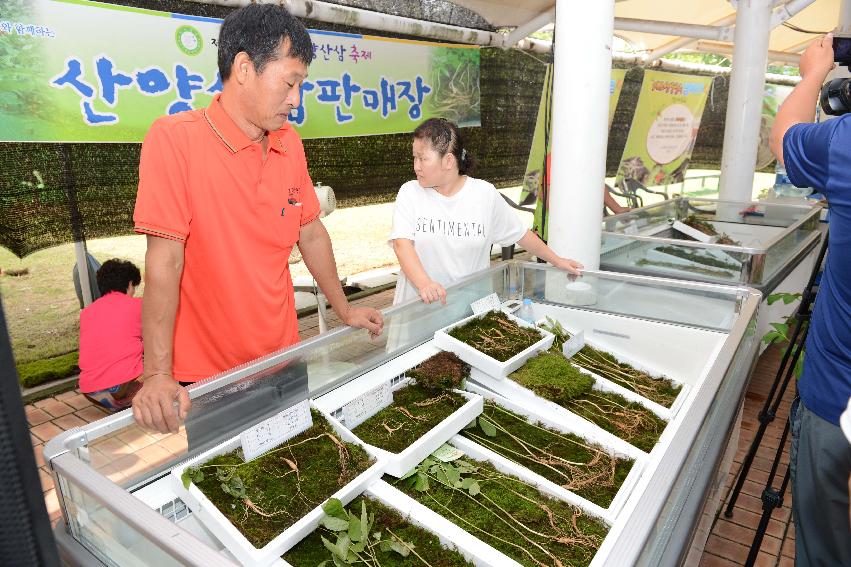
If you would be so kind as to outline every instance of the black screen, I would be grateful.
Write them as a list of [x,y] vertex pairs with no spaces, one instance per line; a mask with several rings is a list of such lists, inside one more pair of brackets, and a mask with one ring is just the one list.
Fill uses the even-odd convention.
[[833,37],[834,61],[838,63],[844,63],[846,64],[851,63],[851,37]]

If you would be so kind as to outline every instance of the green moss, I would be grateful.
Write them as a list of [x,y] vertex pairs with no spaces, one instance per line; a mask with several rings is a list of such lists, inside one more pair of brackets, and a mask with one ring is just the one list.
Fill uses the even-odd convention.
[[490,311],[483,316],[470,321],[449,331],[449,335],[485,354],[503,363],[541,340],[543,336],[537,329],[522,327],[500,311]]
[[22,364],[18,365],[19,380],[22,387],[28,388],[36,386],[52,380],[56,380],[67,377],[79,372],[78,363],[78,352],[72,352],[67,354],[55,357]]
[[712,256],[708,254],[702,254],[695,251],[685,250],[677,246],[660,246],[655,249],[656,251],[703,265],[737,272],[740,270],[740,266]]
[[[198,467],[205,477],[196,485],[244,536],[256,547],[263,547],[287,528],[319,505],[371,465],[373,461],[361,447],[340,441],[330,424],[318,413],[312,410],[313,425],[306,431],[288,441],[282,446],[246,463],[236,451],[218,456]],[[225,492],[222,485],[234,487],[234,478],[238,478],[244,489],[244,497]]]
[[595,348],[586,344],[580,351],[571,358],[572,362],[648,399],[670,409],[683,386],[665,378],[655,378],[627,363],[620,362],[610,353]]
[[566,403],[573,399],[586,394],[591,391],[594,385],[593,377],[578,370],[559,352],[548,351],[540,354],[530,359],[518,370],[511,374],[511,378],[545,398],[560,404]]
[[[442,545],[438,537],[431,533],[410,523],[398,513],[375,500],[359,496],[346,508],[357,516],[361,514],[361,501],[366,503],[367,512],[376,516],[373,531],[381,531],[383,539],[391,531],[405,542],[412,543],[417,554],[424,558],[434,567],[461,567],[470,565],[461,554]],[[322,536],[331,541],[335,541],[336,533],[321,526],[283,556],[286,561],[295,567],[314,567],[331,558],[330,552],[326,549],[321,540]],[[384,567],[401,567],[424,565],[413,553],[406,558],[394,552],[378,552],[377,563]]]
[[510,377],[539,396],[560,405],[637,447],[645,451],[650,451],[666,426],[665,422],[649,410],[616,394],[593,390],[593,378],[581,372],[567,361],[561,354],[549,351],[531,359]]
[[432,476],[427,490],[421,493],[409,479],[396,482],[398,487],[412,497],[465,530],[523,565],[532,566],[568,565],[576,566],[589,565],[608,530],[602,522],[563,502],[551,499],[543,495],[535,488],[514,477],[501,473],[487,462],[467,461],[476,469],[470,476],[478,482],[479,490],[474,496],[468,490],[448,486]]
[[536,423],[530,423],[526,418],[487,401],[482,415],[495,425],[497,431],[495,436],[489,436],[480,428],[466,429],[461,432],[464,436],[527,468],[560,486],[575,493],[604,508],[610,505],[633,465],[633,461],[612,456],[606,450],[572,434],[559,432]]
[[466,398],[451,391],[436,392],[415,383],[395,391],[393,403],[354,428],[352,432],[365,442],[393,453],[401,452],[467,402]]

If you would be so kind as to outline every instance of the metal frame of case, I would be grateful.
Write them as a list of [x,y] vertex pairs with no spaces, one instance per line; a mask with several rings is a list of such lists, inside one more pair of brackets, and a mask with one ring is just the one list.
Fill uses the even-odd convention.
[[[651,474],[641,482],[648,488],[636,499],[626,522],[620,522],[603,545],[608,547],[606,565],[650,564],[676,564],[684,561],[702,514],[718,505],[711,490],[718,480],[718,472],[756,355],[755,321],[762,294],[752,289],[634,275],[589,271],[582,277],[600,287],[617,290],[619,305],[630,304],[626,310],[601,304],[586,308],[616,315],[722,332],[726,335],[688,413]],[[226,565],[233,564],[214,549],[133,496],[132,492],[166,475],[172,467],[207,447],[203,446],[149,471],[123,488],[87,464],[90,446],[104,436],[136,426],[128,410],[56,437],[46,446],[45,457],[53,472],[64,521],[57,526],[57,538],[65,555],[82,564],[81,557],[95,558],[106,564],[115,563],[104,551],[81,536],[82,514],[74,511],[73,496],[81,493],[163,556],[160,565]],[[314,398],[427,341],[438,327],[461,316],[469,307],[463,289],[475,294],[493,291],[508,300],[508,289],[519,288],[523,297],[534,297],[536,301],[557,303],[540,291],[550,277],[568,277],[562,272],[541,264],[510,262],[485,270],[448,288],[458,301],[436,319],[437,307],[414,301],[383,311],[387,321],[410,319],[416,335],[401,340],[397,346],[376,349],[377,355],[365,358],[308,392]],[[341,328],[220,374],[190,388],[190,397],[196,402],[225,391],[244,379],[280,366],[282,362],[300,359],[320,360],[330,352],[341,352],[341,346],[369,341],[366,330]],[[681,294],[683,312],[677,320],[657,316],[654,304],[629,299],[662,290],[670,296]],[[688,304],[708,298],[723,306],[725,323],[705,322],[699,306],[688,312]],[[304,398],[303,392],[292,394],[279,410]],[[416,318],[422,313],[428,325]]]

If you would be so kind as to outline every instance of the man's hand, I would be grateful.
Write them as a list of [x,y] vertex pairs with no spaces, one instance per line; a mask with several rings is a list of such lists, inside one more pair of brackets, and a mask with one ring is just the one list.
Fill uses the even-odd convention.
[[446,305],[446,290],[442,285],[434,281],[429,281],[428,284],[419,289],[419,293],[420,297],[424,303],[429,304],[439,300],[442,304]]
[[[178,433],[180,421],[184,421],[191,406],[188,391],[169,374],[155,374],[143,379],[142,387],[134,397],[132,405],[134,417],[137,423],[144,428],[156,430],[160,433]],[[175,410],[174,401],[178,401],[178,406]]]
[[802,79],[816,80],[819,84],[823,83],[829,72],[835,68],[834,57],[834,53],[832,43],[833,37],[832,33],[830,33],[813,42],[805,51],[800,58],[799,69]]
[[581,269],[585,267],[583,264],[575,260],[563,258],[560,257],[551,263],[556,267],[560,269],[564,270],[574,275],[581,275]]
[[349,306],[343,318],[343,322],[348,326],[367,329],[373,337],[377,337],[382,333],[383,327],[383,319],[379,311],[371,308],[361,307]]

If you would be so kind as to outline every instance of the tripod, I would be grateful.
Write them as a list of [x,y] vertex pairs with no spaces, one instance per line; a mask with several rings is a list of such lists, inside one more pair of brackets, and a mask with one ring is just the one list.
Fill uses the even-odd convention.
[[[760,426],[744,460],[725,512],[726,517],[732,517],[734,507],[767,428],[774,419],[796,367],[803,354],[813,306],[818,287],[817,283],[828,247],[828,234],[825,238],[796,312],[794,329],[776,375],[759,416]],[[787,420],[782,433],[765,487],[761,493],[762,507],[762,514],[744,566],[752,567],[755,563],[773,511],[783,505],[784,498],[791,476],[791,467],[787,467],[779,489],[774,489],[774,482],[782,456],[783,450],[789,435],[791,420],[791,415]]]
[[[828,248],[828,233],[825,233],[824,240],[807,284],[803,291],[801,300],[795,315],[795,324],[789,343],[758,418],[760,425],[745,457],[725,511],[725,517],[729,518],[733,516],[733,510],[768,426],[773,422],[789,383],[794,374],[794,370],[803,352],[812,307],[817,291],[816,283]],[[785,440],[785,435],[780,444],[781,451]],[[773,473],[769,479],[769,487],[773,477]],[[777,461],[772,469],[776,470]]]

